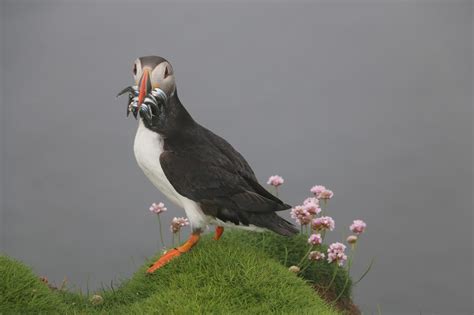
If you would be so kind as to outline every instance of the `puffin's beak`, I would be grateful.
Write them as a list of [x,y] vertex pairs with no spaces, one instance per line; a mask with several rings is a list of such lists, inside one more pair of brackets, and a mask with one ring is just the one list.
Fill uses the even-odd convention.
[[139,87],[138,104],[138,108],[140,108],[146,96],[150,93],[152,89],[151,82],[149,76],[149,71],[148,69],[144,69],[144,71],[138,85]]

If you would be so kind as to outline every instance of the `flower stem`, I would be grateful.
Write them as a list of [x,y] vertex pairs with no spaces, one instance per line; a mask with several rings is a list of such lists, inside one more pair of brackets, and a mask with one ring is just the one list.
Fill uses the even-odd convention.
[[336,262],[335,265],[335,266],[331,280],[329,284],[325,289],[323,293],[323,294],[327,292],[330,288],[334,282],[339,268],[338,267]]
[[343,287],[341,291],[334,301],[332,302],[335,303],[340,299],[344,292],[346,288],[350,278],[350,271],[355,254],[357,246],[357,244],[353,244],[351,256],[349,257],[347,265],[347,276]]
[[165,244],[163,236],[162,228],[161,219],[159,214],[157,214],[157,218],[159,227],[160,237],[161,243],[164,249],[166,247]]
[[319,215],[324,216],[325,214],[325,210],[327,210],[327,200],[325,199],[323,199],[321,209],[321,214]]
[[[312,261],[308,259],[307,260],[306,265],[304,261],[302,265],[300,268],[300,273],[301,273],[307,269],[313,262],[314,261]],[[314,247],[311,249],[314,249],[315,246],[311,246]]]
[[287,266],[288,253],[288,249],[286,245],[285,248],[285,255],[284,264],[282,265]]
[[375,260],[375,258],[372,258],[372,259],[367,269],[366,270],[358,280],[353,283],[353,285],[355,285],[361,281],[369,272],[370,271],[373,264]]
[[300,270],[300,273],[304,272],[311,264],[311,261],[304,266],[305,267],[302,266]]
[[278,187],[276,185],[275,187],[275,196],[278,197],[279,195]]
[[308,256],[311,251],[312,251],[314,247],[312,244],[309,249],[306,254],[305,254],[301,260],[298,264],[297,266],[300,266]]

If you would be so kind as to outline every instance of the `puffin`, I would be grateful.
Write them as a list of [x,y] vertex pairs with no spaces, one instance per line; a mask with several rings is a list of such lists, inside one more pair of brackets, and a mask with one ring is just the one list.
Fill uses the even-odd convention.
[[204,230],[210,225],[216,225],[214,239],[219,240],[226,226],[256,231],[268,230],[284,236],[291,236],[298,233],[298,229],[291,223],[277,215],[277,211],[286,210],[292,208],[260,185],[252,169],[242,155],[224,139],[196,122],[183,105],[178,96],[174,70],[169,61],[160,56],[146,56],[135,59],[132,70],[135,85],[126,87],[117,96],[128,93],[127,118],[130,113],[139,121],[133,147],[135,158],[140,168],[153,185],[175,204],[184,209],[190,223],[191,231],[189,239],[180,246],[169,250],[147,269],[147,273],[153,273],[173,259],[187,252],[197,244]]

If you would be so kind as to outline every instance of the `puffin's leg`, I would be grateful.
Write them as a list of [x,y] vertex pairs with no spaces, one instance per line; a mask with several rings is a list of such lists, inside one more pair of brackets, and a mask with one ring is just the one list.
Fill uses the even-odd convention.
[[215,240],[219,240],[222,235],[224,231],[224,227],[222,226],[216,226],[215,230],[215,234],[213,239]]
[[190,236],[188,240],[182,245],[176,248],[172,249],[168,251],[157,260],[152,266],[147,269],[147,273],[152,273],[166,264],[171,260],[179,256],[184,253],[188,252],[192,247],[196,245],[200,238],[200,231],[194,231]]

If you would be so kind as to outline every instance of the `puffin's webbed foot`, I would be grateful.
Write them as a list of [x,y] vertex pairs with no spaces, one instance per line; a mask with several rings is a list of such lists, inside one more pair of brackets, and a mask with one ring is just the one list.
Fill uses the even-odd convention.
[[222,226],[216,226],[215,230],[215,234],[213,238],[215,240],[219,240],[221,237],[224,231],[224,227]]
[[194,232],[185,243],[177,248],[172,249],[168,251],[157,260],[153,265],[148,268],[146,272],[150,274],[167,264],[171,260],[187,252],[196,245],[200,238],[200,232]]

